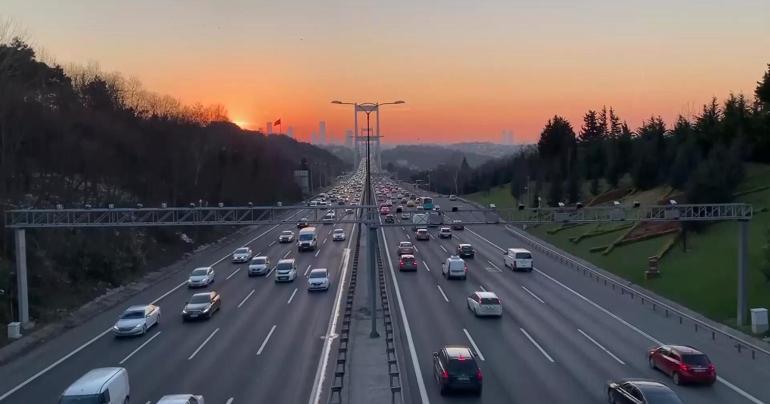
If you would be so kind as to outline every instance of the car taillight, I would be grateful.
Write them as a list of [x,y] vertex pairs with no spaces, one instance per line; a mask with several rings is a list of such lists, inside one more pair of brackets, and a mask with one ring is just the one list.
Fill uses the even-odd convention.
[[708,366],[708,370],[710,373],[714,373],[715,371],[715,366],[713,364],[709,364]]
[[449,377],[448,372],[446,370],[442,370],[441,374],[441,378],[444,379],[448,379]]
[[689,372],[690,370],[686,363],[681,363],[679,366],[679,370],[683,372]]
[[476,375],[476,379],[479,381],[482,381],[483,379],[483,375],[480,369],[477,369]]

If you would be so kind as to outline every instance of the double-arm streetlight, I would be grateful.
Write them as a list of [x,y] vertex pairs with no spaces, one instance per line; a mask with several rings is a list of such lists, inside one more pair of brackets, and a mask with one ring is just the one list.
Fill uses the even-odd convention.
[[[355,128],[354,141],[358,136],[358,130],[357,117],[359,111],[364,112],[367,120],[366,165],[366,205],[373,206],[372,188],[371,181],[370,148],[371,138],[370,113],[377,111],[377,134],[379,140],[379,107],[383,105],[403,104],[406,102],[401,100],[392,102],[382,103],[352,103],[335,100],[330,103],[341,105],[354,105],[354,122]],[[376,271],[376,260],[375,251],[377,248],[377,236],[375,224],[376,214],[373,208],[369,207],[368,210],[368,255],[370,283],[370,306],[371,324],[370,337],[375,338],[379,337],[376,326],[376,284],[377,280]],[[355,146],[356,150],[357,155],[357,146]]]

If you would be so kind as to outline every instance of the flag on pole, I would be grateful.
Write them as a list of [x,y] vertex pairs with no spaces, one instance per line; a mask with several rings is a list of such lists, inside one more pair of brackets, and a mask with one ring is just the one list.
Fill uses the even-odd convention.
[[280,126],[281,124],[281,120],[279,117],[279,119],[275,121],[273,125],[276,126]]

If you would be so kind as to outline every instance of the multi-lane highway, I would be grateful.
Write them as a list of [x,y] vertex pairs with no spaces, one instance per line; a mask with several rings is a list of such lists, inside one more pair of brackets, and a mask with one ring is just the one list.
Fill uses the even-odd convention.
[[[672,387],[685,403],[717,403],[770,402],[770,388],[764,381],[770,377],[770,363],[763,355],[754,359],[747,353],[740,354],[727,342],[713,342],[707,333],[699,334],[583,276],[559,262],[534,250],[535,270],[529,274],[504,268],[502,250],[513,247],[529,247],[520,237],[504,225],[479,225],[453,232],[453,239],[438,239],[437,228],[432,228],[430,241],[415,241],[410,224],[400,227],[385,227],[381,230],[382,246],[387,253],[406,316],[412,335],[402,338],[402,349],[415,351],[417,363],[407,360],[411,377],[417,378],[416,367],[421,375],[411,387],[409,402],[556,402],[585,403],[607,402],[607,380],[631,377],[658,380]],[[661,342],[695,345],[707,353],[716,364],[720,379],[714,386],[675,386],[667,376],[648,367],[646,349]],[[483,396],[441,397],[432,372],[432,352],[451,344],[470,346],[477,352],[484,378]],[[460,242],[472,244],[476,250],[475,258],[466,260],[469,270],[467,280],[446,280],[441,273],[441,264]],[[476,318],[467,308],[466,297],[478,290],[494,291],[500,298],[505,312],[502,318]],[[399,273],[396,247],[399,241],[413,241],[417,247],[418,271]],[[463,219],[462,209],[471,207],[463,202],[434,197],[434,202],[444,207],[445,220]],[[450,212],[451,205],[460,207],[460,212]]]
[[[128,368],[132,403],[156,402],[163,395],[177,393],[203,394],[207,403],[307,403],[318,378],[319,360],[343,273],[349,263],[350,243],[354,238],[354,225],[318,225],[318,248],[310,252],[298,252],[295,243],[277,243],[278,236],[282,230],[296,230],[296,220],[306,214],[304,210],[295,212],[285,225],[255,227],[220,246],[205,251],[177,265],[181,270],[165,280],[91,319],[82,319],[82,324],[36,349],[27,355],[0,368],[0,402],[17,404],[54,403],[69,384],[92,368],[118,366]],[[274,270],[265,276],[247,277],[247,264],[231,263],[232,250],[242,246],[249,246],[256,255],[268,255],[273,266],[282,258],[296,258],[298,277],[293,283],[274,283]],[[158,304],[162,311],[160,324],[141,337],[115,339],[110,330],[119,314],[131,304]],[[222,298],[222,308],[208,321],[182,322],[181,311],[190,295],[204,290],[217,290]],[[217,273],[214,284],[204,289],[187,290],[186,282],[190,269],[212,265]],[[328,268],[332,285],[328,291],[308,293],[306,279],[310,268]],[[332,241],[331,231],[339,227],[345,228],[346,241]]]

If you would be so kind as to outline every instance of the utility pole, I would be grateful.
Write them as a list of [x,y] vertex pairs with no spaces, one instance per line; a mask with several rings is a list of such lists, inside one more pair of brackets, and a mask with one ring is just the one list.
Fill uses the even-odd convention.
[[371,139],[370,134],[371,130],[370,123],[370,115],[371,111],[366,111],[367,126],[366,161],[366,181],[367,205],[369,205],[368,212],[368,260],[370,272],[370,301],[371,323],[370,338],[379,338],[379,333],[377,332],[376,319],[376,291],[377,287],[376,260],[377,236],[375,224],[375,217],[373,205],[371,174],[371,160],[370,147]]

